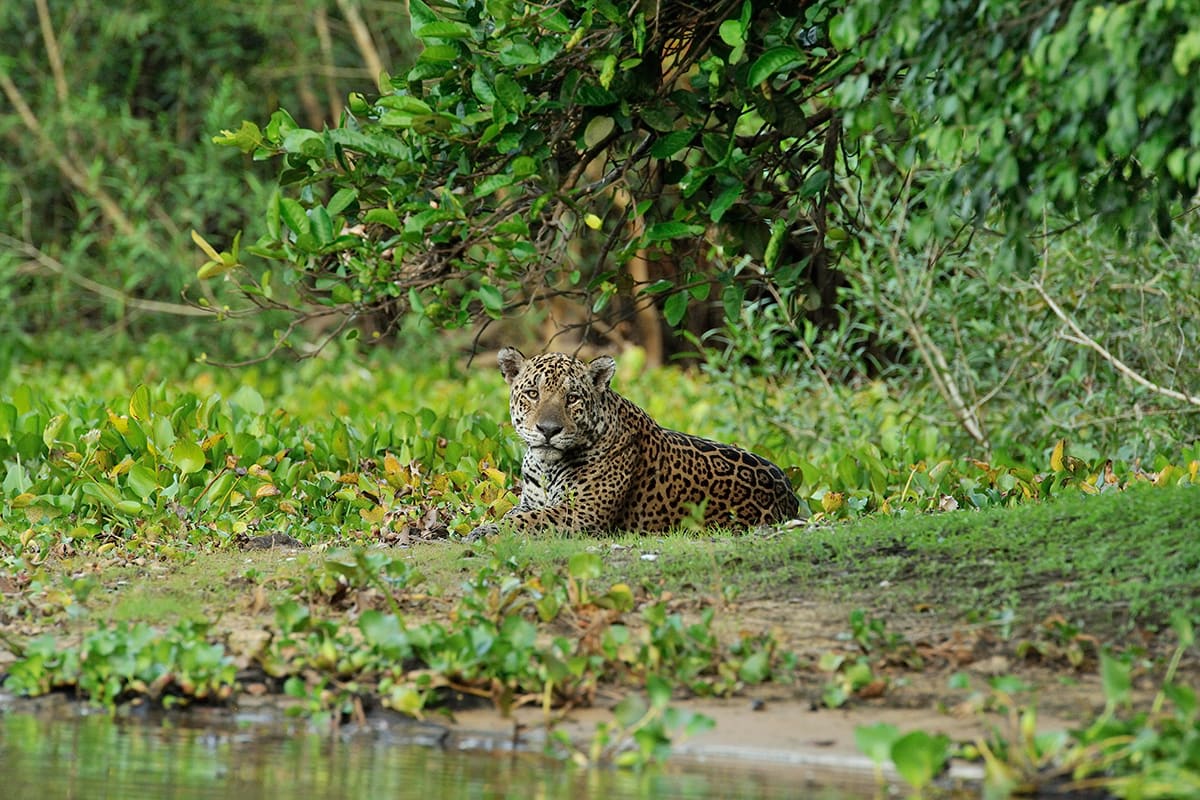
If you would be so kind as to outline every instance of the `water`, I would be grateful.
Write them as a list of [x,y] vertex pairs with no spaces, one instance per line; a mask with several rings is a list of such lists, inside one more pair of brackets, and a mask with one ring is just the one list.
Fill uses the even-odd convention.
[[0,797],[12,800],[74,798],[89,800],[146,798],[192,800],[290,797],[308,800],[354,800],[358,798],[491,798],[598,800],[625,798],[818,798],[822,800],[849,800],[853,795],[806,786],[801,773],[773,768],[721,768],[675,763],[641,772],[606,769],[583,770],[527,753],[461,750],[413,743],[438,740],[433,727],[414,727],[402,735],[378,729],[353,735],[329,736],[306,731],[302,726],[230,715],[214,718],[195,713],[148,715],[140,719],[113,718],[106,714],[33,714],[11,709],[0,713]]

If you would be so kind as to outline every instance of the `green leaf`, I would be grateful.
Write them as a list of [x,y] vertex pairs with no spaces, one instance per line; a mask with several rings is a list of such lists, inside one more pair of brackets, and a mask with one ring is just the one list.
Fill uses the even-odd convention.
[[788,224],[786,219],[775,219],[771,225],[771,235],[764,254],[764,261],[765,265],[768,269],[772,269],[776,264],[783,241],[788,229]]
[[646,688],[651,707],[660,710],[666,707],[670,702],[673,690],[670,681],[660,675],[649,675],[646,679]]
[[398,230],[402,227],[402,223],[398,215],[394,210],[386,208],[375,208],[368,211],[363,217],[364,222],[384,225],[394,230]]
[[719,28],[719,35],[723,42],[734,48],[741,46],[745,43],[745,30],[740,20],[729,19],[722,22]]
[[1178,646],[1182,649],[1189,649],[1195,642],[1195,632],[1193,622],[1185,611],[1181,609],[1174,609],[1170,615],[1170,623],[1172,628],[1175,632],[1178,639]]
[[289,229],[299,236],[309,234],[311,230],[311,223],[302,205],[294,199],[285,197],[280,200],[280,216]]
[[474,197],[479,198],[487,196],[504,187],[511,185],[514,181],[514,176],[506,173],[499,173],[486,177],[477,184],[474,191]]
[[361,614],[359,621],[359,627],[367,644],[382,651],[391,658],[398,659],[405,657],[411,649],[403,624],[400,619],[393,614],[387,614],[374,609],[368,609]]
[[896,726],[888,723],[879,723],[871,726],[861,725],[855,727],[854,734],[855,743],[860,752],[868,756],[877,767],[882,767],[890,758],[893,745],[900,736],[900,731]]
[[486,105],[490,105],[495,102],[496,96],[491,85],[481,71],[476,70],[471,73],[471,77],[470,81],[472,90],[478,100]]
[[648,227],[644,235],[646,242],[652,242],[661,241],[699,235],[703,232],[703,227],[698,225],[691,225],[676,221],[667,221],[656,223]]
[[182,439],[176,442],[172,449],[171,460],[184,475],[196,473],[204,467],[206,462],[205,454],[199,446],[190,440]]
[[602,141],[615,129],[615,121],[611,116],[599,115],[592,118],[588,123],[585,129],[583,139],[586,146],[590,148],[595,146]]
[[828,183],[830,175],[828,171],[824,169],[817,169],[805,180],[797,194],[798,198],[804,199],[818,195],[824,190]]
[[1132,682],[1130,666],[1106,652],[1101,652],[1100,657],[1100,671],[1103,690],[1107,703],[1113,706],[1126,706],[1130,702]]
[[688,307],[688,294],[685,292],[679,292],[668,297],[664,305],[663,310],[664,318],[668,324],[673,327],[679,324],[685,315]]
[[482,284],[477,291],[477,295],[486,311],[492,314],[498,314],[503,311],[504,301],[500,290],[493,286],[486,284]]
[[311,226],[311,232],[318,244],[322,247],[329,245],[333,239],[333,230],[331,217],[327,210],[322,206],[317,206],[312,209],[310,216]]
[[747,76],[747,84],[750,88],[754,88],[788,66],[804,62],[804,56],[797,48],[788,46],[779,46],[767,50],[756,60],[749,70]]
[[647,711],[647,704],[638,694],[628,694],[613,707],[613,716],[623,728],[631,728],[640,721]]
[[689,129],[685,130],[674,131],[658,139],[652,146],[650,152],[653,157],[659,159],[666,159],[688,146],[695,137],[695,131]]
[[326,205],[326,209],[330,215],[338,215],[352,204],[357,201],[358,194],[357,189],[350,187],[343,187],[337,191]]
[[438,18],[423,0],[409,0],[409,7],[408,9],[411,27],[414,33],[425,26],[431,24],[435,24],[438,20]]
[[749,684],[756,684],[761,683],[768,679],[771,674],[769,656],[768,652],[759,650],[745,659],[739,669],[738,674],[739,680]]
[[250,153],[263,144],[264,140],[262,133],[257,125],[249,121],[243,121],[240,128],[236,132],[222,129],[220,134],[212,137],[211,141],[215,144],[223,146],[231,146],[236,147],[244,153]]
[[853,9],[847,8],[843,13],[835,16],[829,22],[829,33],[830,41],[836,49],[843,52],[853,47],[859,38]]
[[568,573],[573,577],[579,580],[595,579],[599,577],[604,563],[598,554],[581,552],[571,556],[568,562]]
[[113,486],[96,482],[89,482],[81,485],[81,491],[85,494],[98,499],[110,506],[115,507],[123,500]]
[[231,404],[236,406],[251,415],[260,416],[266,412],[266,404],[261,394],[252,386],[248,384],[243,384],[231,394],[229,399]]
[[44,428],[42,436],[43,442],[48,449],[52,448],[57,440],[58,435],[66,421],[67,415],[59,413],[53,416]]
[[[437,64],[458,61],[462,55],[460,47],[453,44],[427,44],[417,59],[422,73],[438,70]],[[410,81],[419,79],[412,74],[418,71],[416,67],[409,74]]]
[[518,179],[527,177],[537,172],[537,161],[533,158],[529,156],[519,156],[512,161],[510,168],[511,173]]
[[675,287],[675,282],[665,279],[659,279],[659,280],[641,290],[641,294],[656,294],[663,293],[672,289]]
[[11,442],[13,433],[15,429],[18,416],[17,409],[13,404],[6,402],[0,402],[0,439]]
[[920,791],[932,781],[941,771],[949,755],[949,738],[944,735],[933,736],[926,732],[918,730],[903,735],[892,744],[891,757],[897,771],[911,786]]
[[495,77],[494,86],[495,96],[506,109],[520,112],[525,108],[526,102],[525,92],[516,80],[506,73],[500,73]]
[[615,105],[618,101],[618,97],[610,91],[600,86],[588,83],[577,86],[575,101],[584,106],[604,106]]
[[156,473],[151,467],[138,463],[131,468],[126,479],[126,484],[141,500],[147,500],[160,489]]
[[149,389],[143,384],[139,384],[135,389],[130,398],[129,405],[129,413],[131,417],[140,421],[148,420],[151,415]]
[[462,23],[443,20],[436,20],[422,25],[418,28],[413,27],[413,34],[421,39],[452,39],[469,38],[472,34],[472,28]]
[[500,63],[506,66],[529,66],[541,64],[538,52],[533,46],[525,42],[512,42],[506,46],[501,43],[498,58]]
[[745,296],[745,288],[740,284],[734,283],[723,288],[722,295],[722,303],[725,313],[726,320],[731,323],[735,323],[740,320],[741,311]]
[[286,134],[283,139],[282,146],[285,151],[298,154],[312,158],[324,158],[326,151],[325,141],[320,133],[306,129],[297,129]]
[[709,215],[711,220],[715,223],[719,223],[725,213],[740,196],[743,188],[741,184],[735,184],[728,187],[719,194],[709,205]]

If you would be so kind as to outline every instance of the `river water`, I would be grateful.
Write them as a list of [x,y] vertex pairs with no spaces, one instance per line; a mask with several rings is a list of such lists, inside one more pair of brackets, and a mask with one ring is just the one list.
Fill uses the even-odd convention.
[[194,712],[116,718],[104,713],[31,713],[11,706],[0,712],[0,798],[7,800],[91,800],[293,798],[297,800],[354,800],[361,798],[518,798],[522,800],[614,800],[621,798],[815,798],[822,800],[848,800],[862,795],[806,785],[798,772],[756,766],[717,767],[678,760],[647,770],[582,769],[537,755],[494,746],[466,750],[462,739],[449,746],[437,726],[380,727],[355,733],[317,734],[298,724],[243,715],[210,717]]

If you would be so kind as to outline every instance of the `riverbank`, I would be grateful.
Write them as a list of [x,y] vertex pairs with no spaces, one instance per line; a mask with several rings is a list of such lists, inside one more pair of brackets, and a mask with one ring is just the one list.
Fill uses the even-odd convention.
[[[1200,618],[1200,507],[1194,487],[1071,497],[1010,509],[884,517],[739,535],[683,533],[666,537],[500,539],[471,545],[444,539],[403,546],[322,550],[277,537],[272,546],[125,558],[90,551],[45,561],[36,580],[5,587],[0,663],[9,692],[63,692],[92,703],[245,706],[279,699],[310,724],[345,728],[391,711],[500,733],[542,730],[543,743],[567,759],[610,758],[638,742],[638,730],[655,734],[643,753],[650,760],[668,752],[789,759],[804,752],[862,763],[856,729],[885,722],[962,742],[982,740],[1008,707],[1038,708],[1044,727],[1083,726],[1112,703],[1101,662],[1118,663],[1129,681],[1128,704],[1144,708],[1161,682],[1177,644],[1170,615]],[[1197,685],[1200,663],[1193,647],[1175,664],[1177,684]]]

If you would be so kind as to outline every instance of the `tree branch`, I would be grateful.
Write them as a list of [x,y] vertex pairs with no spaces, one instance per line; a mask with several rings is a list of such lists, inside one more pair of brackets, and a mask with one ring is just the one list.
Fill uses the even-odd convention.
[[1094,339],[1086,334],[1078,325],[1046,291],[1041,281],[1035,281],[1031,284],[1051,310],[1070,331],[1072,335],[1063,337],[1092,349],[1120,373],[1142,386],[1158,394],[1193,405],[1200,406],[1200,396],[1190,395],[1162,386],[1144,377],[1120,360]]
[[72,272],[62,263],[48,255],[32,244],[19,240],[6,234],[0,233],[0,246],[19,251],[42,267],[63,277],[81,287],[98,295],[143,311],[193,317],[213,315],[213,311],[182,304],[171,303],[129,296],[113,288]]
[[37,117],[26,102],[20,90],[5,71],[0,70],[0,87],[16,111],[25,127],[37,140],[40,147],[51,159],[64,177],[98,204],[105,217],[124,235],[132,237],[136,235],[135,227],[116,202],[69,154],[63,152],[46,133]]
[[57,97],[60,103],[65,103],[69,97],[62,57],[53,26],[48,7],[47,0],[36,0],[35,3],[42,35],[46,48],[54,80]]
[[371,75],[373,85],[377,83],[380,76],[384,71],[384,65],[372,38],[370,30],[364,22],[355,3],[350,0],[337,0],[337,5],[350,29],[356,45]]

